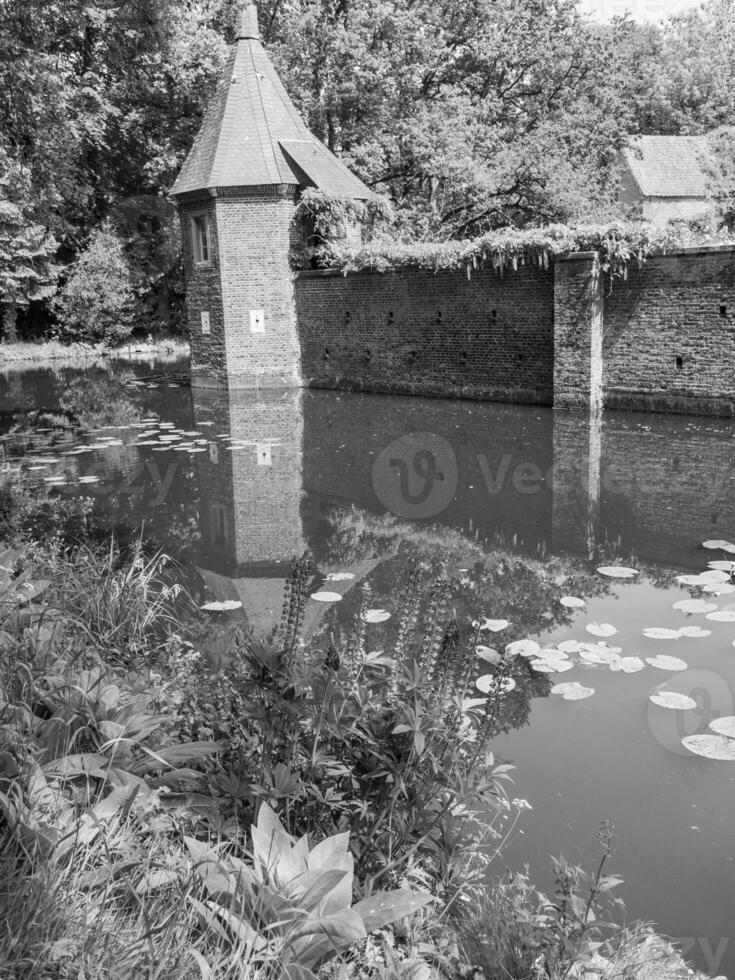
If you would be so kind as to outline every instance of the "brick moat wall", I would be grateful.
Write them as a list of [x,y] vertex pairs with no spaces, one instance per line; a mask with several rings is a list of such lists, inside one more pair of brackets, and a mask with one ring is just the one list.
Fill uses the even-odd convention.
[[548,270],[530,266],[501,274],[489,269],[441,273],[406,267],[389,273],[302,273],[296,279],[296,300],[304,385],[316,387],[471,398],[589,408],[603,401],[606,407],[735,416],[735,248],[718,247],[705,249],[685,249],[674,255],[652,257],[640,268],[632,261],[626,278],[594,277],[595,263],[589,255],[573,256]]
[[469,279],[464,271],[433,272],[409,267],[392,272],[351,274],[304,272],[295,281],[303,380],[308,386],[410,394],[415,393],[531,403],[551,404],[553,392],[553,270],[529,266],[501,274],[491,269],[474,270]]
[[675,255],[651,257],[641,268],[632,262],[626,280],[616,279],[604,298],[603,383],[606,406],[730,415],[735,414],[735,250],[731,248],[714,248],[706,250],[689,249]]

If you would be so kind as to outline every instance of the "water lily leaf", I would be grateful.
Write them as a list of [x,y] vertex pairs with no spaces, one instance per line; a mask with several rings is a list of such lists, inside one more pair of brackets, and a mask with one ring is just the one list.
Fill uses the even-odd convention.
[[634,577],[639,574],[638,570],[623,566],[605,566],[597,568],[597,572],[607,577],[625,579],[629,579]]
[[614,626],[608,623],[603,623],[593,622],[586,625],[586,631],[595,636],[603,638],[614,636],[618,631]]
[[624,657],[610,664],[610,670],[614,672],[622,671],[627,674],[639,672],[643,670],[645,665],[639,657],[632,656],[630,657]]
[[485,619],[480,625],[480,630],[482,631],[487,630],[493,632],[500,632],[506,629],[510,625],[508,620],[502,619]]
[[699,574],[698,578],[700,582],[709,583],[727,583],[730,579],[730,574],[726,571],[714,569],[710,569]]
[[686,626],[679,629],[680,636],[690,638],[705,638],[711,635],[711,631],[707,629],[697,626]]
[[322,591],[311,594],[310,598],[316,601],[327,603],[337,602],[342,600],[342,595],[335,592]]
[[647,658],[646,662],[651,666],[662,670],[675,671],[679,671],[686,670],[688,666],[686,662],[678,658],[664,655],[660,655],[653,658]]
[[496,665],[501,661],[501,654],[496,650],[486,646],[478,645],[476,648],[477,655],[483,660],[491,664]]
[[709,613],[706,617],[706,619],[716,622],[727,622],[725,623],[735,622],[735,610],[718,610],[720,611]]
[[335,572],[327,574],[326,579],[328,581],[346,581],[353,580],[355,577],[354,573],[346,572]]
[[696,701],[686,695],[675,692],[660,691],[649,696],[649,700],[656,705],[673,710],[691,710],[695,709],[697,705]]
[[735,716],[728,716],[715,719],[709,724],[709,728],[714,732],[720,735],[730,738],[735,738]]
[[601,655],[598,651],[593,648],[581,650],[579,654],[581,660],[586,663],[596,665],[606,664],[616,662],[620,659],[616,656],[613,661]]
[[671,628],[649,627],[643,629],[643,633],[647,638],[656,639],[676,640],[680,638],[679,630],[669,629]]
[[561,597],[559,601],[564,606],[568,608],[581,608],[586,604],[584,599],[573,596],[567,596],[569,595]]
[[687,613],[695,614],[700,613],[705,614],[716,610],[718,606],[714,603],[710,603],[703,599],[689,599],[676,602],[673,606],[674,609]]
[[206,603],[199,608],[205,611],[231,611],[242,607],[242,602],[235,600],[226,600],[224,601],[214,601]]
[[723,583],[711,583],[705,584],[702,588],[705,593],[716,595],[729,595],[735,593],[735,585],[728,582]]
[[556,647],[542,647],[538,656],[538,659],[555,660],[569,660],[569,653],[562,651]]
[[386,621],[391,618],[391,613],[382,609],[372,609],[366,611],[362,617],[363,621],[370,623],[381,623]]
[[527,658],[536,657],[540,651],[540,645],[535,641],[528,639],[511,642],[506,646],[505,651],[509,656],[521,656]]
[[[487,674],[478,678],[475,685],[478,690],[483,693],[488,694],[497,682],[495,674]],[[505,678],[499,685],[499,690],[505,693],[508,693],[516,688],[516,681],[512,678]]]
[[719,761],[735,761],[735,740],[727,738],[721,735],[699,734],[685,737],[681,740],[683,745],[691,752],[702,757]]
[[595,693],[595,689],[584,687],[577,682],[571,682],[556,685],[551,688],[551,694],[561,694],[564,700],[581,700],[589,698]]
[[556,673],[565,672],[573,668],[574,664],[568,660],[532,660],[529,665],[535,670],[541,673]]
[[587,644],[583,642],[575,640],[564,640],[557,645],[557,649],[561,652],[569,654],[579,653],[583,650],[587,648]]
[[702,545],[705,549],[714,550],[722,550],[731,553],[735,553],[735,544],[728,541],[719,539],[720,540],[709,540],[702,543]]

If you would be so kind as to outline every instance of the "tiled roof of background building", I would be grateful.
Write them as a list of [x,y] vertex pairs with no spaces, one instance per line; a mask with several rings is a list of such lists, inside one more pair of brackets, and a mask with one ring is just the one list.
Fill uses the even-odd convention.
[[701,159],[708,154],[707,137],[657,136],[640,136],[632,139],[628,147],[623,150],[623,156],[642,194],[647,197],[706,198],[706,176]]
[[207,111],[200,131],[175,183],[172,193],[178,195],[214,188],[286,184],[317,187],[333,194],[363,199],[371,195],[370,190],[309,131],[286,92],[261,43],[257,29],[257,16],[254,5],[244,10],[238,39],[232,50],[213,101]]

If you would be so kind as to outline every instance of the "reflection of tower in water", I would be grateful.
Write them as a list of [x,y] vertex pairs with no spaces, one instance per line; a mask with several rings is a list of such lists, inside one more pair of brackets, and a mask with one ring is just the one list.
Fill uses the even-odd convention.
[[292,559],[304,553],[305,546],[301,515],[303,433],[302,396],[299,390],[231,391],[193,388],[194,422],[208,442],[207,451],[196,456],[201,498],[200,522],[204,554],[200,570],[218,600],[240,600],[248,620],[258,631],[270,629],[280,618],[284,582]]

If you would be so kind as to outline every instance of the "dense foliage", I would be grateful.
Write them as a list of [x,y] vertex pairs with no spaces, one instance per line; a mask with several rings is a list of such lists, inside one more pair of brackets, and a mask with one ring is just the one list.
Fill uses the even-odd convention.
[[[700,9],[653,26],[621,18],[604,25],[580,15],[575,0],[525,0],[438,6],[429,0],[406,4],[391,0],[261,0],[260,17],[264,41],[290,93],[312,129],[374,189],[391,200],[396,211],[391,233],[399,240],[473,239],[499,228],[611,220],[613,216],[615,156],[627,133],[703,133],[729,126],[735,117],[733,99],[735,11],[730,0],[710,0]],[[173,326],[180,291],[176,221],[167,193],[198,128],[220,72],[237,14],[238,0],[3,0],[0,6],[0,218],[0,295],[6,336],[13,334],[16,310],[42,302],[71,276],[75,258],[95,247],[94,232],[107,221],[120,242],[136,297],[133,325],[147,330]],[[720,135],[712,190],[727,199],[732,140]]]
[[[474,688],[480,624],[464,627],[450,615],[446,581],[430,581],[419,568],[401,600],[394,643],[384,653],[367,652],[364,616],[371,592],[364,583],[355,627],[341,648],[306,640],[304,625],[309,558],[296,562],[287,582],[281,626],[266,638],[228,628],[229,654],[217,666],[201,652],[214,627],[194,606],[165,557],[85,544],[88,510],[83,503],[37,500],[0,476],[0,921],[0,972],[4,976],[106,976],[229,977],[245,980],[466,980],[497,976],[559,980],[607,965],[615,977],[622,958],[637,957],[651,969],[655,954],[681,960],[643,929],[631,935],[615,925],[614,877],[606,873],[612,830],[603,825],[601,861],[592,875],[558,858],[554,896],[538,893],[523,874],[489,885],[486,875],[525,802],[506,796],[510,766],[497,764],[488,744],[501,727],[510,670],[528,672],[528,666],[498,654],[486,699],[465,699]],[[652,978],[680,976],[678,971],[646,973]]]
[[488,265],[500,271],[532,263],[546,267],[555,257],[574,252],[594,251],[599,253],[602,270],[613,275],[625,275],[630,261],[642,263],[652,251],[662,251],[691,243],[695,240],[690,228],[672,226],[660,230],[647,223],[618,221],[599,225],[554,225],[521,229],[505,228],[488,232],[478,238],[435,242],[397,242],[382,238],[371,241],[356,249],[339,242],[331,242],[314,250],[319,262],[348,272],[369,269],[383,271],[402,266],[416,266],[436,271],[465,268],[470,278],[472,269]]

